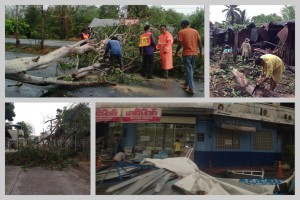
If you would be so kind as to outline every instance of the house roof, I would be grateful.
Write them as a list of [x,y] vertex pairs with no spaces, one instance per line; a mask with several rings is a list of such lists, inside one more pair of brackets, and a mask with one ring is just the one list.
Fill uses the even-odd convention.
[[102,19],[94,18],[92,22],[90,23],[88,27],[90,28],[97,27],[112,26],[118,26],[116,25],[120,24],[120,20],[112,19]]
[[123,20],[119,19],[102,19],[94,18],[92,22],[90,23],[88,27],[90,28],[97,27],[113,26],[117,26],[118,25],[122,22],[126,25],[133,25],[138,23],[139,21],[139,19],[127,19]]

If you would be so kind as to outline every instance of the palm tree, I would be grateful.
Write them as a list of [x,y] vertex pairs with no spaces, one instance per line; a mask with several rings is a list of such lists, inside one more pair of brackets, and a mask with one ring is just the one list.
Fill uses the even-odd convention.
[[248,17],[247,18],[246,10],[242,10],[244,11],[239,11],[239,15],[240,15],[239,19],[237,21],[238,24],[246,24],[250,21]]
[[240,14],[238,13],[242,11],[238,8],[238,5],[225,5],[227,8],[223,10],[222,9],[222,13],[226,12],[226,16],[225,14],[227,20],[231,19],[230,20],[230,24],[232,25],[236,22],[239,17],[240,19]]

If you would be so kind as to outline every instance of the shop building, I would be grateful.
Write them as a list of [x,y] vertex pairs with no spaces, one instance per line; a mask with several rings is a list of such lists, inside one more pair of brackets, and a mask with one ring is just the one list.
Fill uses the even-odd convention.
[[[196,104],[114,104],[98,104],[97,105],[98,111],[102,110],[102,112],[96,116],[96,138],[97,144],[96,149],[98,154],[102,154],[106,152],[110,152],[108,156],[115,154],[120,149],[125,149],[128,153],[133,155],[137,152],[147,152],[148,156],[154,158],[172,157],[173,143],[178,139],[182,145],[181,156],[185,156],[190,149],[193,148],[193,152],[190,158],[200,167],[204,168],[211,167],[233,167],[274,165],[275,162],[284,160],[289,156],[285,151],[286,147],[290,146],[294,147],[294,104],[266,103],[232,103],[228,104],[218,103]],[[125,116],[125,112],[131,112],[131,117]],[[148,117],[147,113],[154,112],[157,113]]]

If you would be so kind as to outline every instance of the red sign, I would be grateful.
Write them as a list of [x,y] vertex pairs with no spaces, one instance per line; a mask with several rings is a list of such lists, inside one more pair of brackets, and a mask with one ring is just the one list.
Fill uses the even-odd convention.
[[121,118],[121,109],[117,108],[97,108],[96,111],[96,122],[120,122]]
[[159,123],[161,120],[161,109],[159,108],[123,108],[122,113],[122,122],[125,123],[144,122],[155,122]]

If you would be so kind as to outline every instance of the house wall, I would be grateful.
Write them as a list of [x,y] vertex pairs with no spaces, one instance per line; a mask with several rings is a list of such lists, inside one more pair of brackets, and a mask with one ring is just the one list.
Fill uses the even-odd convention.
[[[252,166],[272,165],[276,161],[281,160],[281,141],[277,136],[276,125],[274,124],[270,126],[264,126],[262,122],[250,120],[245,120],[241,119],[216,116],[211,120],[198,120],[197,123],[195,132],[196,136],[195,145],[194,160],[196,164],[200,167],[205,168],[212,166],[213,167],[229,167]],[[253,133],[249,132],[240,131],[240,149],[216,149],[216,135],[217,129],[221,127],[223,123],[230,123],[243,126],[250,126],[255,127],[257,132],[266,131],[272,131],[273,146],[272,150],[265,151],[259,150],[253,150]],[[197,139],[198,133],[204,133],[204,141],[200,143]]]

